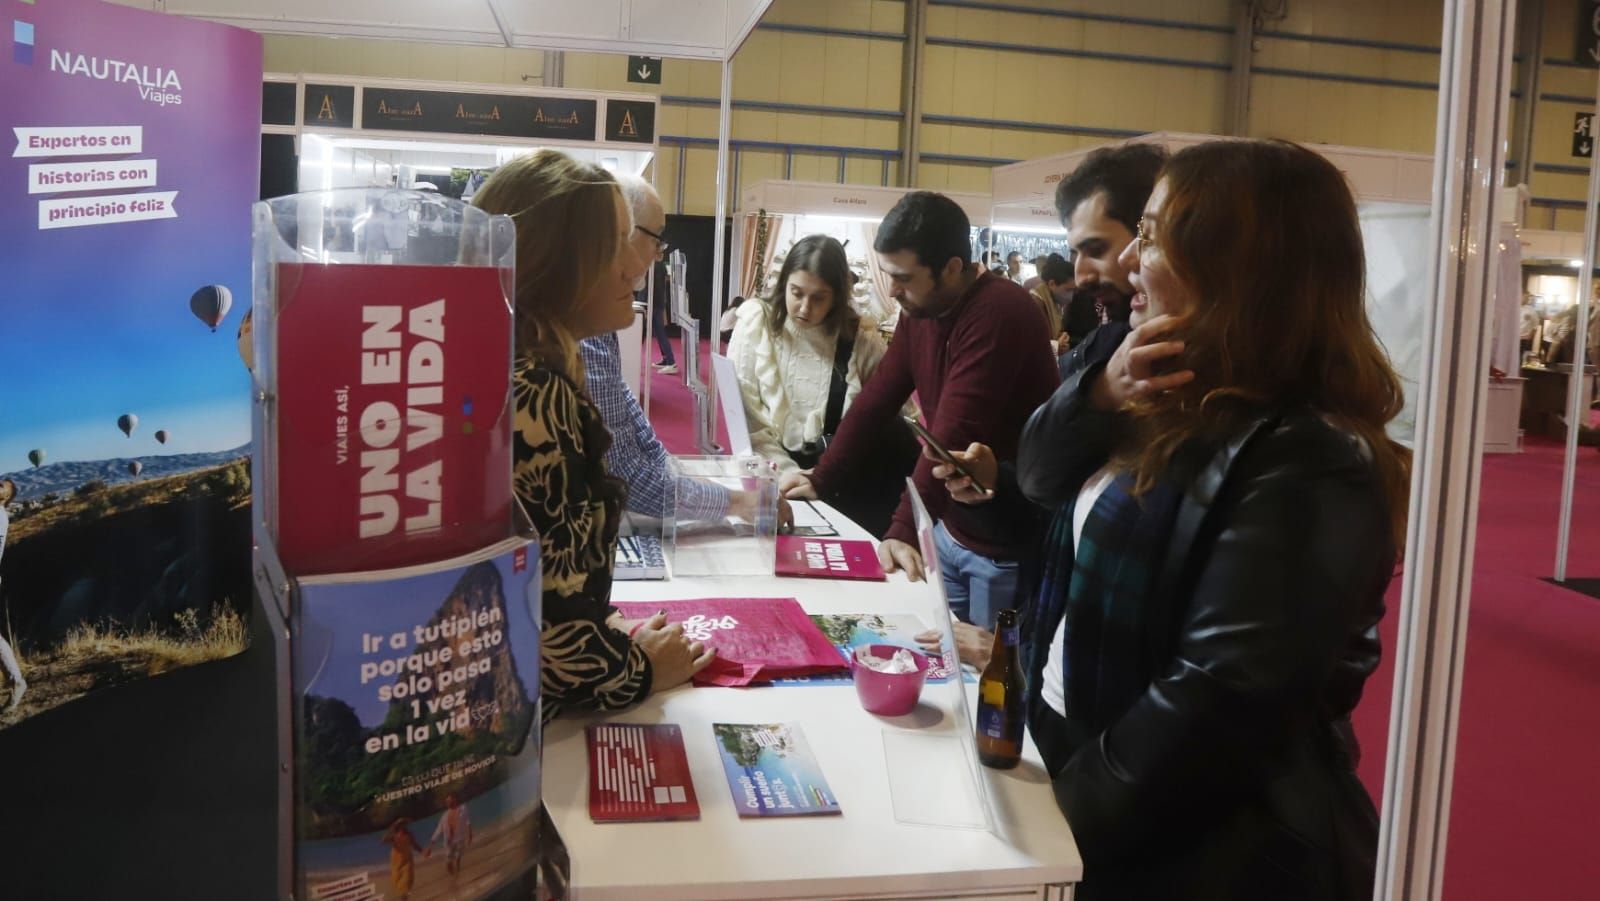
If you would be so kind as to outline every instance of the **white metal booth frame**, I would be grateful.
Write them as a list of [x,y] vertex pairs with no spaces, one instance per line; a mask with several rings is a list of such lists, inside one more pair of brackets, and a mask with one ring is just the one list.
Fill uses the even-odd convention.
[[[148,0],[152,10],[214,20],[267,33],[415,40],[562,51],[588,51],[716,61],[721,64],[714,272],[727,270],[727,248],[721,224],[728,216],[732,58],[765,13],[772,0],[554,0],[514,5],[495,0],[462,6],[415,0],[357,0],[330,8],[313,0],[275,0],[266,7],[248,0]],[[291,731],[279,730],[279,822],[287,826],[294,824],[293,751]],[[281,676],[289,673],[287,611],[266,604]],[[294,878],[293,840],[279,840],[277,897],[290,897]],[[264,126],[264,133],[297,133],[304,116],[303,81],[296,90],[296,125]],[[290,688],[286,683],[279,688],[279,721],[289,721]],[[722,279],[713,279],[713,310],[724,307]],[[493,92],[510,93],[509,86],[495,86]],[[371,79],[343,79],[368,83]]]
[[[1491,247],[1499,220],[1497,189],[1504,170],[1504,143],[1510,96],[1515,4],[1506,0],[1444,0],[1438,126],[1434,157],[1428,297],[1417,408],[1417,442],[1397,657],[1394,711],[1383,802],[1376,897],[1384,900],[1441,898],[1481,463],[1489,335],[1486,310],[1493,279]],[[722,64],[717,169],[715,272],[729,271],[720,227],[727,217],[732,58],[769,4],[769,0],[549,0],[536,4],[436,4],[420,0],[360,0],[331,7],[313,0],[275,0],[265,8],[250,0],[149,0],[152,9],[228,22],[266,32],[354,36],[719,60]],[[1591,178],[1583,297],[1589,296],[1600,178]],[[713,310],[723,309],[721,278],[714,279]],[[1584,301],[1579,327],[1585,327],[1589,304]]]

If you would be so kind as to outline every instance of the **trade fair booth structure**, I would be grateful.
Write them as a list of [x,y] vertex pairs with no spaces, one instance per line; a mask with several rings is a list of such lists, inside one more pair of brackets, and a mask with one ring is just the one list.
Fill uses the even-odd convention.
[[[559,720],[545,735],[541,814],[544,825],[580,840],[559,851],[545,848],[546,891],[630,898],[649,889],[677,897],[1043,896],[1066,899],[1084,867],[1030,746],[1019,779],[979,771],[968,793],[971,688],[956,675],[915,713],[901,719],[873,717],[844,687],[684,688],[616,717],[616,726],[676,728],[692,743],[682,770],[704,789],[694,819],[676,823],[601,823],[592,811],[596,743],[610,740],[589,730],[612,725],[596,716]],[[1378,898],[1439,897],[1449,821],[1453,750],[1458,727],[1490,329],[1485,294],[1493,289],[1493,255],[1482,253],[1500,226],[1492,177],[1471,174],[1502,172],[1514,5],[1507,0],[1454,0],[1444,6],[1438,137],[1435,158],[1344,149],[1326,149],[1356,181],[1370,245],[1385,245],[1385,260],[1373,262],[1374,316],[1398,365],[1407,372],[1417,451],[1396,646],[1395,702],[1379,848]],[[191,678],[175,674],[112,689],[118,703],[85,702],[78,709],[94,712],[71,722],[58,714],[48,737],[35,727],[29,759],[50,760],[29,782],[45,784],[69,798],[39,805],[31,819],[53,825],[58,807],[80,819],[86,810],[140,818],[113,829],[102,853],[114,864],[103,868],[73,867],[82,849],[57,841],[73,862],[57,866],[61,879],[102,868],[137,893],[152,884],[146,870],[164,866],[165,880],[222,894],[246,880],[276,897],[375,897],[386,879],[410,891],[409,815],[360,824],[384,829],[386,854],[396,855],[307,892],[295,881],[300,784],[293,720],[287,715],[297,667],[317,668],[299,641],[304,614],[269,561],[234,543],[247,583],[255,582],[267,625],[238,663],[212,663]],[[546,0],[537,4],[359,0],[335,8],[311,0],[153,0],[145,5],[171,15],[144,17],[141,27],[174,32],[158,48],[140,34],[141,46],[191,67],[219,38],[176,34],[184,15],[259,31],[651,55],[722,63],[714,272],[728,272],[722,227],[728,204],[731,59],[769,5],[766,0]],[[816,740],[816,758],[846,796],[844,815],[746,822],[736,781],[724,782],[724,752],[736,762],[773,744],[788,747],[770,732],[751,738],[752,747],[717,748],[710,735],[730,721],[746,725],[803,720]],[[688,590],[701,594],[789,593],[820,614],[848,616],[871,610],[935,618],[943,611],[940,584],[852,583],[848,592],[821,581],[781,586],[748,580],[620,583],[617,601],[668,604]],[[148,128],[152,154],[163,154],[162,187],[175,178],[184,184],[185,204],[215,193],[192,181],[206,166],[187,164],[182,152],[203,150],[216,160],[241,165],[250,155],[221,144],[215,122],[175,124],[118,115]],[[430,147],[336,146],[319,152],[315,179],[339,170],[364,181],[392,177],[401,190],[443,175],[424,167],[448,165]],[[335,247],[385,253],[372,240],[423,250],[425,202],[397,189],[400,209],[385,208],[385,189],[377,190],[378,208],[398,220],[393,236],[366,217],[361,236],[334,231],[323,240]],[[324,297],[348,296],[335,282],[356,267],[299,259],[300,210],[261,217],[270,248],[257,262],[276,266],[317,265]],[[413,794],[443,790],[424,748],[412,755],[414,780],[398,786],[381,783],[391,775],[378,765],[361,768],[375,778],[362,791],[380,791],[396,811]],[[410,629],[362,633],[357,648],[374,664],[408,659]],[[468,266],[466,259],[432,260],[439,267],[504,271],[506,224],[477,223],[487,255]],[[277,699],[276,731],[239,719],[273,697],[245,678],[265,653]],[[499,886],[438,878],[445,864],[416,864],[436,879],[414,897],[482,897]],[[161,805],[138,797],[140,809],[128,813],[77,793],[76,785],[101,789],[108,797],[130,783],[160,794]],[[227,770],[229,750],[203,744],[227,736],[240,757],[277,739],[271,772]],[[261,810],[250,779],[271,779],[277,794],[275,836],[233,830],[272,816]],[[189,309],[215,330],[228,311],[222,291],[195,291]],[[208,67],[259,70],[259,42],[207,58]],[[640,764],[649,762],[637,745],[608,749],[628,758],[608,771],[614,797],[619,774],[636,788]],[[325,736],[345,741],[368,726],[328,704]],[[236,381],[260,377],[208,345],[205,361]],[[1588,293],[1600,178],[1592,183],[1582,293]],[[203,492],[228,511],[239,482],[224,471]],[[373,689],[395,687],[393,676],[380,675],[352,703],[384,716]],[[139,421],[130,411],[115,420],[115,441],[132,441]],[[187,264],[199,242],[152,244]],[[149,855],[114,833],[159,835]],[[1011,200],[1047,211],[1046,190],[1015,194]],[[411,334],[443,329],[428,313],[407,320]],[[109,29],[111,14],[79,15],[71,25]],[[371,737],[363,754],[383,753],[400,732]],[[503,565],[527,582],[526,561],[513,549]],[[936,564],[925,514],[917,524],[928,563]],[[39,128],[62,125],[58,111],[40,107]],[[93,737],[116,734],[125,740],[113,756]],[[77,0],[39,6],[39,18],[79,5]],[[480,726],[467,710],[453,711],[441,720]],[[357,200],[339,207],[352,223],[367,209]],[[344,682],[355,681],[348,648],[340,647]],[[243,273],[249,262],[235,239],[230,260]],[[94,39],[110,54],[129,33]],[[333,404],[322,389],[315,397],[327,425]],[[89,79],[79,86],[85,107],[98,103]],[[466,852],[468,861],[488,860],[496,845]],[[714,279],[713,311],[723,310],[722,279]],[[84,278],[79,258],[54,268]],[[372,140],[415,140],[415,132],[371,136]],[[173,212],[163,199],[135,212]],[[429,732],[405,730],[404,741],[427,741]],[[253,390],[255,404],[277,404],[278,398]],[[843,520],[837,534],[868,538]],[[809,848],[810,854],[772,854],[772,848]],[[215,449],[232,453],[241,447],[217,437]],[[1157,135],[1148,140],[1200,140],[1200,136]],[[253,144],[255,123],[234,130]],[[252,93],[260,71],[248,71],[243,83]],[[477,285],[485,298],[496,294],[496,283]],[[266,269],[254,270],[257,287],[268,282]],[[94,551],[117,542],[76,543]],[[509,650],[474,659],[508,660]],[[573,884],[563,884],[569,850]],[[22,541],[8,552],[10,565],[23,550]],[[445,203],[466,221],[476,214]],[[515,811],[518,830],[531,807]],[[404,254],[382,261],[391,270]]]
[[[1066,244],[1067,232],[1055,210],[1054,189],[1065,169],[1057,162],[1067,156],[1074,157],[1071,165],[1074,169],[1081,154],[1075,151],[1071,154],[1056,155],[994,168],[991,175],[991,225],[995,246],[1003,255],[1018,249],[1029,262],[1037,255],[1059,252],[1070,258]],[[1035,164],[1051,171],[1043,173],[1043,182],[1035,184]]]
[[243,0],[162,0],[148,4],[169,14],[207,19],[264,33],[375,38],[514,48],[584,51],[721,61],[729,61],[768,8],[771,0],[543,0],[537,3],[510,3],[500,0],[447,4],[418,0],[347,0],[332,6],[312,0],[273,0],[267,4]]
[[1056,252],[1071,258],[1067,251],[1066,230],[1056,217],[1052,203],[1000,204],[991,204],[991,214],[989,232],[991,247],[1004,259],[1014,252],[1022,253],[1026,273],[1030,277],[1040,274],[1034,268],[1034,259]]
[[293,91],[294,130],[302,139],[297,176],[299,190],[379,186],[436,190],[445,196],[469,199],[485,174],[509,159],[548,147],[619,174],[645,175],[659,146],[655,126],[658,97],[648,94],[622,94],[461,83],[436,83],[391,79],[351,79],[311,74],[268,75],[265,91]]
[[[881,220],[911,188],[767,179],[747,187],[741,193],[732,231],[733,249],[729,263],[734,303],[758,301],[771,297],[780,289],[774,282],[791,246],[803,237],[821,233],[842,242],[856,280],[852,302],[858,313],[877,323],[886,336],[892,334],[900,309],[890,295],[891,286],[872,249]],[[715,367],[711,386],[696,391],[700,435],[717,435],[717,419],[722,409],[709,398],[719,396],[725,404],[737,404],[737,386],[715,384]],[[990,219],[990,204],[987,195],[962,192],[945,192],[968,214],[975,257],[979,253],[980,237]],[[713,353],[723,353],[720,332],[713,335]],[[720,320],[724,309],[718,306],[713,313]]]
[[[1369,315],[1406,387],[1406,408],[1391,425],[1392,435],[1408,444],[1414,439],[1416,427],[1415,398],[1423,367],[1423,323],[1430,290],[1425,268],[1434,163],[1429,155],[1324,145],[1310,146],[1333,162],[1348,176],[1357,201],[1367,251]],[[1055,187],[1098,147],[1087,147],[1056,155],[994,168],[992,198],[996,221],[1055,222],[1054,201]],[[1160,132],[1099,146],[1136,142],[1159,144],[1170,152],[1223,137],[1190,133]]]
[[[878,267],[872,248],[880,221],[911,188],[768,180],[749,186],[742,193],[734,231],[737,295],[746,299],[767,298],[776,288],[771,284],[789,248],[804,235],[825,234],[843,243],[853,271],[859,277],[853,300],[859,312],[870,315],[886,328],[892,328],[900,310],[890,298],[888,280]],[[967,214],[976,229],[990,220],[990,198],[980,194],[947,192]]]
[[1522,265],[1525,291],[1540,317],[1542,327],[1555,314],[1569,308],[1578,301],[1580,274],[1583,263],[1583,237],[1582,233],[1534,229],[1519,229],[1518,234],[1522,249]]
[[[679,59],[710,60],[722,63],[720,91],[714,272],[727,272],[725,237],[720,225],[728,215],[730,158],[732,59],[770,6],[771,0],[544,0],[538,3],[512,4],[497,0],[463,4],[441,4],[420,0],[350,0],[331,8],[314,0],[278,0],[266,5],[245,0],[164,0],[151,6],[169,14],[201,18],[267,33],[376,38],[560,51],[585,51]],[[724,305],[722,280],[713,278],[713,310],[720,312]]]
[[[1520,228],[1517,233],[1521,252],[1521,265],[1514,282],[1520,304],[1525,307],[1516,326],[1519,335],[1531,330],[1531,335],[1523,339],[1515,364],[1524,388],[1520,406],[1519,428],[1526,434],[1538,434],[1557,440],[1565,440],[1572,367],[1570,361],[1554,359],[1572,349],[1563,338],[1575,330],[1584,261],[1583,237],[1582,233]],[[1592,358],[1586,365],[1579,392],[1586,401],[1594,398],[1595,368]],[[1507,372],[1515,371],[1497,361],[1496,366]]]
[[[542,800],[549,813],[540,826],[540,866],[546,892],[625,897],[645,888],[688,896],[873,895],[919,889],[952,896],[1017,890],[1066,898],[1083,870],[1068,828],[1048,796],[1019,781],[996,778],[976,764],[969,700],[972,684],[958,674],[924,690],[921,706],[909,722],[880,721],[859,706],[848,683],[822,681],[809,687],[739,691],[703,688],[679,691],[629,713],[587,719],[563,718],[545,733]],[[295,171],[299,187],[333,188],[328,223],[317,230],[318,193],[302,194],[258,209],[258,252],[266,248],[267,295],[283,310],[283,292],[358,275],[381,280],[383,267],[363,273],[373,262],[428,264],[442,281],[472,274],[465,270],[500,264],[506,224],[482,219],[456,195],[470,196],[474,171],[547,140],[534,136],[527,145],[451,135],[418,135],[371,128],[373,83],[361,80],[360,116],[350,128],[370,132],[359,136],[315,127],[312,115],[327,97],[306,97],[307,78],[299,78],[295,103],[302,162]],[[786,723],[778,740],[785,751],[802,724],[836,797],[827,804],[848,817],[807,817],[754,829],[744,821],[743,795],[715,792],[718,738],[724,755],[730,752],[721,731],[728,721]],[[912,592],[885,583],[842,592],[838,583],[772,581],[770,552],[765,557],[766,574],[745,575],[733,586],[679,568],[672,582],[618,582],[614,601],[671,605],[679,597],[723,594],[779,594],[793,596],[806,611],[854,623],[858,609],[948,630],[948,607],[937,582]],[[318,671],[327,679],[344,680],[335,669],[354,665],[342,643],[329,658],[327,631],[316,617],[333,614],[333,591],[295,576],[286,559],[282,577],[263,541],[258,543],[266,577],[260,586],[296,637],[283,651],[295,664],[297,706],[301,679]],[[368,892],[384,884],[384,875],[366,862],[374,847],[350,847],[325,820],[317,833],[285,835],[280,848],[297,848],[283,870],[313,894]],[[638,818],[639,764],[660,764],[657,729],[681,730],[684,761],[699,786],[695,823],[637,825],[609,822]],[[508,813],[483,806],[493,793],[477,794],[470,801],[475,819],[493,817],[519,831],[527,815],[525,786],[515,771],[497,792],[523,790]],[[432,244],[423,208],[440,210],[440,238],[459,237],[463,248],[488,243],[488,256],[464,267]],[[818,856],[785,864],[762,852],[785,824],[791,841],[822,850]],[[287,424],[296,413],[285,400],[288,383],[263,376],[264,409]],[[380,797],[385,818],[404,809],[408,794],[420,786],[429,796],[443,790],[426,783],[394,787]],[[286,311],[277,327],[261,319],[278,337],[257,336],[263,358],[282,360]],[[843,538],[871,538],[820,503],[815,512]],[[932,521],[918,518],[925,552],[933,560]],[[325,594],[320,613],[284,598]],[[620,782],[631,785],[614,810],[601,799]],[[709,859],[680,853],[684,845],[726,849]],[[732,535],[727,554],[747,553],[752,539]],[[618,860],[606,851],[619,838],[636,850]],[[427,723],[405,728],[404,742],[423,741]],[[286,802],[285,829],[302,800],[296,792]],[[828,787],[818,780],[805,793],[827,801]],[[608,154],[603,135],[595,146],[575,148],[581,153]],[[658,787],[654,803],[675,803],[669,790]],[[449,86],[409,84],[411,91],[447,91]],[[282,548],[289,519],[282,518],[276,543]],[[972,211],[975,222],[986,222],[987,210],[980,206]],[[934,855],[908,853],[911,847],[938,849]],[[617,98],[599,98],[600,110],[615,106]],[[656,841],[663,830],[672,830],[678,840]],[[288,491],[279,460],[278,492]],[[503,830],[493,839],[504,847],[511,833]],[[393,235],[385,227],[384,216],[397,218]],[[279,425],[277,443],[281,452],[287,431]],[[323,770],[310,787],[325,790]],[[780,782],[776,803],[789,806]],[[651,742],[650,756],[644,758],[640,741]],[[474,389],[476,400],[498,395]],[[286,518],[287,502],[271,507]],[[368,743],[366,754],[389,752]],[[407,285],[421,305],[426,295]],[[391,709],[387,722],[405,718]],[[489,236],[468,241],[468,231]],[[471,777],[487,781],[490,769]],[[380,823],[361,821],[358,831]],[[765,796],[765,781],[752,788]],[[282,588],[298,583],[314,590]],[[312,314],[301,298],[302,316]]]
[[[548,146],[617,174],[654,180],[659,98],[652,94],[581,91],[467,83],[317,75],[269,73],[263,79],[263,182],[294,186],[294,191],[381,187],[419,190],[400,223],[401,211],[374,211],[392,220],[388,234],[398,240],[397,227],[451,241],[454,208],[442,199],[469,200],[490,172],[508,160]],[[638,393],[643,369],[639,338],[645,323],[637,318],[621,342],[624,379]],[[276,149],[273,141],[293,143]]]

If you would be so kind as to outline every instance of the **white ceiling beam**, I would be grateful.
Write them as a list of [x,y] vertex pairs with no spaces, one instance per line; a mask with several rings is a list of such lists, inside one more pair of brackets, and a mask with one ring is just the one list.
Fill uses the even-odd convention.
[[496,0],[486,0],[488,8],[501,35],[506,48],[511,48],[515,46],[513,33],[508,25],[505,17],[497,4]]

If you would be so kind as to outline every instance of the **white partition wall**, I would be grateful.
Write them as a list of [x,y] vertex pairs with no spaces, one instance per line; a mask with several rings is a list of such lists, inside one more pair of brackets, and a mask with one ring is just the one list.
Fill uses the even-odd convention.
[[[1348,178],[1357,200],[1368,260],[1368,313],[1406,386],[1406,408],[1390,427],[1395,439],[1410,443],[1415,433],[1415,403],[1423,365],[1423,325],[1427,304],[1427,256],[1433,172],[1431,155],[1327,145],[1307,145],[1336,164]],[[1037,223],[1056,220],[1053,197],[1058,184],[1098,147],[1091,147],[995,168],[992,177],[992,202],[997,226],[1002,222]],[[1160,144],[1171,153],[1200,143],[1228,138],[1192,133],[1158,132],[1100,146],[1136,142]]]
[[[740,211],[747,214],[763,209],[771,213],[793,213],[814,216],[836,216],[878,222],[906,194],[913,190],[909,188],[770,180],[751,185],[741,194]],[[974,224],[988,222],[990,215],[990,199],[988,195],[957,192],[943,192],[960,205]]]
[[[1432,156],[1421,154],[1330,145],[1306,145],[1335,163],[1348,177],[1359,200],[1429,203],[1431,199]],[[1047,211],[1052,209],[1055,187],[1065,175],[1075,170],[1084,158],[1099,147],[1089,147],[1037,159],[996,167],[992,176],[992,199],[997,208],[1017,208]],[[1229,139],[1221,136],[1173,132],[1156,132],[1120,142],[1108,142],[1105,146],[1133,142],[1161,144],[1171,153],[1203,142]]]
[[1416,404],[1424,363],[1424,321],[1427,311],[1426,261],[1431,240],[1430,221],[1431,210],[1428,204],[1358,200],[1358,211],[1366,254],[1366,276],[1368,315],[1395,368],[1404,382],[1405,406],[1390,426],[1390,435],[1408,445],[1413,442],[1416,429]]
[[1569,264],[1575,269],[1580,268],[1583,256],[1583,233],[1523,228],[1518,233],[1523,245],[1523,260],[1527,264],[1540,263]]
[[1054,208],[1053,197],[1010,203],[993,203],[990,225],[998,231],[1009,231],[1057,235],[1065,238],[1065,229],[1061,224]]

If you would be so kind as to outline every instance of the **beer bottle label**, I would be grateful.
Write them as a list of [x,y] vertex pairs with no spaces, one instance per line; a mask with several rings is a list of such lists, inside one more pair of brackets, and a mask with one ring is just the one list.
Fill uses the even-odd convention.
[[1017,626],[1013,625],[1001,630],[1002,641],[1006,647],[1016,647],[1018,644],[1018,630]]
[[978,726],[980,733],[990,738],[998,740],[1004,740],[1008,739],[1005,728],[1005,711],[1003,707],[985,705],[981,707],[978,713]]

